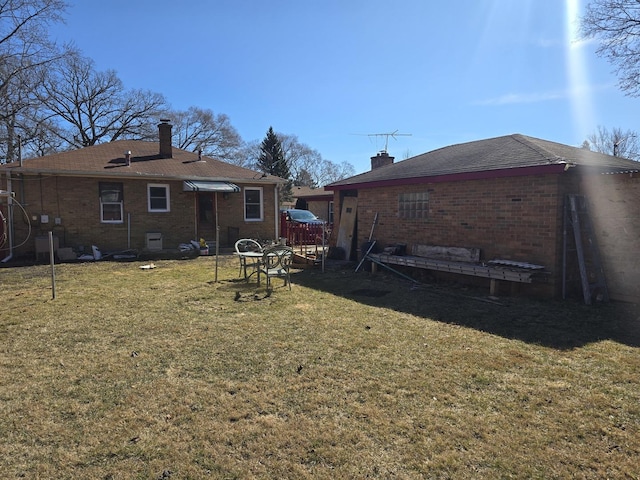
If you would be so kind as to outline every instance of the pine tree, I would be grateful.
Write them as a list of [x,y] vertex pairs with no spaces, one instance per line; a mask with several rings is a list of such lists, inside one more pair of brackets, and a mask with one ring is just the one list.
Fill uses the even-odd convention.
[[265,138],[260,145],[260,155],[258,159],[258,166],[263,173],[280,177],[288,181],[280,191],[280,201],[289,201],[292,197],[292,183],[290,170],[285,158],[281,143],[271,126],[268,131]]

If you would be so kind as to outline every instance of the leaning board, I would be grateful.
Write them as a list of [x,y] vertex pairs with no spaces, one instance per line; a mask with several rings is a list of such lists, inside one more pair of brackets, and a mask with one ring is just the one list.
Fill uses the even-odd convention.
[[354,233],[357,207],[357,197],[344,197],[341,212],[337,240],[337,247],[341,248],[345,253],[345,259],[349,260],[351,255],[351,251]]

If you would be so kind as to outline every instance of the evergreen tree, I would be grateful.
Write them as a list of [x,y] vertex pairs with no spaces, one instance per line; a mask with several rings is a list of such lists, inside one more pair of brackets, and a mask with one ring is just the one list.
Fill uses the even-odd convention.
[[285,158],[281,143],[271,126],[268,131],[265,138],[260,145],[260,155],[257,162],[260,170],[264,173],[282,178],[288,181],[280,191],[280,201],[290,201],[292,198],[292,183],[290,170]]

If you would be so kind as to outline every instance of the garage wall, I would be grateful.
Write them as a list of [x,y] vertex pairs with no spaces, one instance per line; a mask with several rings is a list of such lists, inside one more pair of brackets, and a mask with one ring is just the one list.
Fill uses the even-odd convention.
[[609,292],[611,299],[640,303],[640,175],[635,174],[600,175],[583,178],[582,188],[589,201],[589,206],[603,262]]

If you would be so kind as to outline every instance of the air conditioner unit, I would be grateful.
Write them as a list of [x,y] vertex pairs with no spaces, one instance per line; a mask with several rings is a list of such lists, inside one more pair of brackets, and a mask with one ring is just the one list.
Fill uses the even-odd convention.
[[162,240],[162,233],[146,233],[146,249],[152,251],[157,251],[163,249]]

